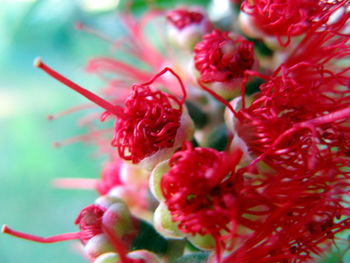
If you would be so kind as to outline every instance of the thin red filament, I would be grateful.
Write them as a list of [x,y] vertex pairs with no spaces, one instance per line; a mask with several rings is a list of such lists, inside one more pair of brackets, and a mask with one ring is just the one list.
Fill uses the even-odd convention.
[[23,239],[35,242],[44,243],[52,243],[70,240],[80,239],[80,232],[75,232],[62,234],[49,237],[42,237],[25,233],[14,230],[10,228],[7,225],[3,225],[2,230],[3,233],[7,234]]
[[35,66],[41,69],[54,78],[63,84],[77,92],[89,100],[93,102],[104,109],[112,113],[118,117],[122,117],[122,111],[123,109],[119,106],[115,106],[111,104],[107,101],[103,99],[95,94],[85,89],[68,79],[57,72],[42,62],[40,58],[37,58],[34,63]]

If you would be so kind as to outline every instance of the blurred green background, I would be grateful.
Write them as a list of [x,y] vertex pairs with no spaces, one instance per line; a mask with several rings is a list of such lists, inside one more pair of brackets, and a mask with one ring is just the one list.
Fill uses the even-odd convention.
[[[110,46],[105,42],[91,35],[74,29],[74,23],[80,21],[98,29],[115,39],[121,33],[116,13],[125,3],[113,0],[0,0],[0,177],[0,224],[6,224],[17,230],[43,236],[55,235],[60,233],[76,231],[74,220],[82,208],[93,202],[97,195],[94,191],[55,189],[52,185],[53,178],[72,177],[98,178],[103,158],[94,156],[95,148],[90,145],[78,143],[56,149],[52,146],[53,142],[85,133],[84,128],[77,126],[77,120],[87,112],[76,113],[51,121],[46,120],[48,115],[85,102],[81,97],[49,77],[32,65],[34,57],[40,56],[45,62],[84,87],[97,90],[104,85],[98,78],[84,72],[84,66],[88,59],[98,55],[112,56]],[[75,242],[65,242],[53,244],[40,244],[18,239],[5,235],[0,235],[0,263],[63,263],[71,263],[88,262],[80,254]],[[142,11],[147,5],[147,1],[134,1],[133,12]],[[180,1],[153,1],[159,6],[174,6]],[[207,1],[197,1],[183,1],[187,3],[207,3]]]
[[[77,125],[77,120],[87,112],[76,113],[51,121],[46,120],[48,115],[85,102],[85,99],[71,91],[32,66],[33,59],[38,56],[57,70],[86,88],[95,90],[104,85],[99,79],[84,72],[84,65],[88,59],[99,55],[112,56],[110,46],[105,42],[91,35],[74,29],[74,23],[80,21],[100,30],[113,38],[121,36],[121,28],[115,12],[128,1],[105,0],[0,0],[1,5],[0,12],[0,224],[6,224],[17,230],[43,236],[75,231],[74,220],[82,208],[93,202],[97,195],[93,190],[65,190],[52,187],[53,178],[75,177],[98,178],[103,157],[96,157],[94,146],[78,143],[56,149],[52,146],[53,142],[85,133],[84,128]],[[0,263],[63,263],[71,263],[88,262],[81,255],[75,241],[47,245],[34,243],[7,236],[0,235]],[[136,13],[145,9],[148,2],[152,2],[161,7],[174,7],[181,1],[171,0],[157,0],[157,1],[134,1],[133,10]],[[209,0],[182,1],[187,4],[192,3],[207,5]],[[323,262],[340,262],[335,255],[326,258]]]

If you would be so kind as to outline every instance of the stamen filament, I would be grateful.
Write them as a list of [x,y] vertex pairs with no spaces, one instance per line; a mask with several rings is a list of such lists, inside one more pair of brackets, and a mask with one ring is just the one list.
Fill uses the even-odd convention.
[[150,85],[151,84],[158,78],[163,75],[167,72],[170,72],[178,81],[180,85],[183,95],[181,102],[182,106],[183,105],[187,96],[186,90],[184,85],[181,79],[178,74],[174,72],[171,68],[165,67],[163,70],[158,73],[149,81],[142,84],[142,86]]
[[346,108],[332,112],[322,116],[295,124],[295,126],[289,129],[282,133],[268,149],[249,164],[245,169],[249,169],[248,168],[253,166],[257,163],[263,159],[284,139],[288,136],[299,130],[304,129],[308,129],[314,132],[314,128],[317,126],[325,124],[332,122],[338,121],[343,119],[350,118],[350,108],[346,106]]
[[89,190],[96,189],[98,184],[99,180],[95,179],[83,178],[57,178],[52,181],[53,186],[57,188],[72,189],[84,189]]
[[212,96],[224,105],[229,108],[229,109],[234,115],[237,119],[238,114],[237,113],[232,106],[232,105],[219,95],[215,92],[212,90],[208,88],[200,81],[198,81],[198,83],[202,89],[203,89],[209,93]]
[[54,78],[58,81],[77,92],[89,100],[93,102],[104,109],[112,113],[118,117],[122,117],[123,115],[123,108],[117,105],[113,105],[107,101],[86,89],[73,82],[62,75],[51,68],[44,64],[40,58],[36,58],[34,62],[34,66],[39,68],[41,69]]
[[62,234],[49,237],[42,237],[29,234],[17,231],[10,228],[6,225],[2,225],[2,233],[8,234],[19,238],[35,242],[42,243],[52,243],[64,241],[79,239],[80,237],[80,232],[75,232]]

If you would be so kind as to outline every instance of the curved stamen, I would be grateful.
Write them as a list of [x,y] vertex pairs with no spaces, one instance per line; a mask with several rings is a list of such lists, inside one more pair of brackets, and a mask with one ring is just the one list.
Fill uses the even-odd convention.
[[25,233],[14,230],[10,228],[6,225],[2,225],[2,233],[8,234],[19,238],[35,242],[42,243],[52,243],[64,241],[80,239],[80,232],[75,232],[62,234],[49,237],[42,237]]

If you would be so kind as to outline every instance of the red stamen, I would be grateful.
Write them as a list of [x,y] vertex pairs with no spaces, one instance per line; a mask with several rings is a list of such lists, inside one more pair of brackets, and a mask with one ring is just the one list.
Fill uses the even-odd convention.
[[59,148],[59,147],[72,144],[78,142],[86,142],[94,140],[95,138],[99,138],[102,135],[110,132],[113,131],[113,128],[108,128],[106,129],[99,130],[95,131],[92,131],[88,133],[81,135],[65,139],[65,140],[54,142],[53,145],[55,148]]
[[54,187],[58,188],[71,189],[84,189],[89,190],[96,189],[99,182],[100,181],[96,179],[80,178],[57,178],[59,179],[54,179],[52,183]]
[[127,257],[127,253],[128,251],[126,247],[121,240],[116,234],[114,230],[109,226],[107,226],[103,225],[103,230],[106,235],[113,246],[115,250],[118,254],[120,258],[120,262],[123,263],[133,263],[133,260]]
[[78,31],[83,31],[92,35],[96,36],[96,37],[101,39],[109,43],[113,46],[119,46],[122,44],[116,41],[115,41],[99,31],[84,24],[80,22],[76,22],[75,25],[75,29],[80,30]]
[[199,80],[198,81],[198,85],[199,83],[200,87],[206,91],[212,96],[228,108],[234,115],[236,117],[238,116],[237,112],[234,109],[231,104],[224,99],[224,98],[219,95],[214,91],[211,89],[207,87]]
[[172,70],[171,68],[165,67],[163,70],[158,73],[149,81],[142,84],[140,85],[143,86],[147,86],[154,83],[156,79],[157,79],[163,75],[167,72],[170,72],[178,81],[180,85],[181,90],[183,95],[181,102],[182,106],[183,105],[186,99],[187,95],[185,87],[179,75]]
[[42,62],[40,58],[37,58],[34,62],[34,66],[39,68],[41,69],[54,78],[63,84],[72,89],[104,109],[112,113],[118,117],[122,117],[123,115],[123,109],[119,106],[115,106],[111,104],[107,101],[98,96],[91,92],[85,89],[73,82],[68,79],[52,69]]
[[72,107],[68,109],[55,114],[52,114],[47,117],[49,121],[50,120],[53,120],[57,118],[62,117],[69,114],[77,112],[81,110],[87,109],[95,107],[94,105],[90,104],[84,104],[80,105],[77,106],[73,107]]
[[52,243],[70,240],[80,239],[80,232],[75,232],[62,234],[49,237],[42,237],[29,234],[17,231],[10,228],[6,225],[3,225],[2,230],[3,233],[7,234],[23,239],[35,242],[44,243]]
[[250,166],[245,167],[244,170],[249,169],[247,168],[252,167],[257,163],[266,157],[271,151],[275,149],[276,146],[282,142],[285,138],[302,129],[308,129],[312,131],[313,132],[317,126],[319,126],[325,124],[350,118],[350,108],[345,108],[325,115],[320,117],[309,120],[302,122],[296,124],[291,128],[282,133],[271,145],[265,152],[252,161],[249,165]]

